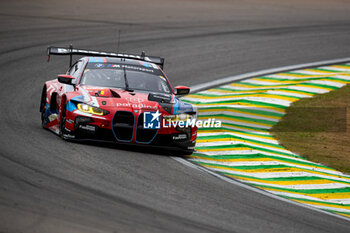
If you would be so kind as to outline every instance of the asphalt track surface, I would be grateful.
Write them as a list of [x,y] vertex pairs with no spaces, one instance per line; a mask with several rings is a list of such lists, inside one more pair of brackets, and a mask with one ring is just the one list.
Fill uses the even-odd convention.
[[2,1],[0,3],[0,88],[0,232],[309,232],[350,232],[350,222],[265,196],[226,182],[211,175],[183,165],[156,150],[136,149],[132,147],[116,147],[65,142],[53,134],[41,128],[38,109],[41,89],[45,80],[54,79],[57,74],[66,72],[68,58],[53,57],[50,64],[45,63],[45,48],[49,45],[74,45],[81,48],[112,51],[117,49],[117,31],[121,30],[120,52],[138,53],[143,50],[152,55],[160,55],[166,58],[165,70],[173,85],[193,85],[232,75],[263,69],[335,58],[348,57],[350,53],[350,3],[345,0],[325,0],[287,1],[271,0],[231,1],[227,0],[215,1],[155,1],[67,1]]

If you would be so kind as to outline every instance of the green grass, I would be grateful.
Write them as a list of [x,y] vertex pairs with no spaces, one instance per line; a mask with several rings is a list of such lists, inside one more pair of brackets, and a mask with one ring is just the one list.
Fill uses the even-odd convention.
[[277,123],[272,129],[272,133],[281,143],[285,147],[289,150],[296,153],[309,160],[317,162],[341,171],[350,174],[350,115],[349,111],[350,107],[350,87],[349,85],[334,91],[324,94],[316,95],[312,98],[302,99],[294,103],[287,109],[287,113],[280,122]]

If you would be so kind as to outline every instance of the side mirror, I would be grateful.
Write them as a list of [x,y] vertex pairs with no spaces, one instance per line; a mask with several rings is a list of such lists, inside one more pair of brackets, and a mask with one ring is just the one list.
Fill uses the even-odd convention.
[[190,88],[186,86],[177,86],[175,87],[176,93],[174,94],[179,95],[184,95],[189,94],[190,90]]
[[72,83],[75,78],[76,77],[74,77],[70,75],[58,75],[58,82],[65,84],[71,85],[75,85]]

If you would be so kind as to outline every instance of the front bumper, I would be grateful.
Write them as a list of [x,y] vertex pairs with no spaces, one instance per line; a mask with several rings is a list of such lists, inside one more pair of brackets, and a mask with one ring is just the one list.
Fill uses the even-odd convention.
[[133,128],[129,131],[133,133],[129,141],[119,135],[125,135],[127,131],[120,133],[120,129],[115,127],[117,125],[123,124],[115,121],[112,116],[100,117],[90,116],[83,116],[71,112],[66,121],[66,131],[64,135],[65,139],[102,141],[126,144],[133,144],[165,147],[170,148],[177,148],[177,149],[190,151],[194,149],[196,138],[197,128],[187,127],[189,128],[176,128],[172,127],[168,128],[162,128],[158,130],[149,130],[143,129],[139,116],[134,116]]

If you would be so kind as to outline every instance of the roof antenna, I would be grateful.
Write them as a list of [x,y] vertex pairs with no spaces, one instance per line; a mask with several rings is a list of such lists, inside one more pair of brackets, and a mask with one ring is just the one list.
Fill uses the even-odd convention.
[[118,32],[118,36],[117,47],[117,53],[119,53],[120,43],[120,37],[121,31],[119,28]]

